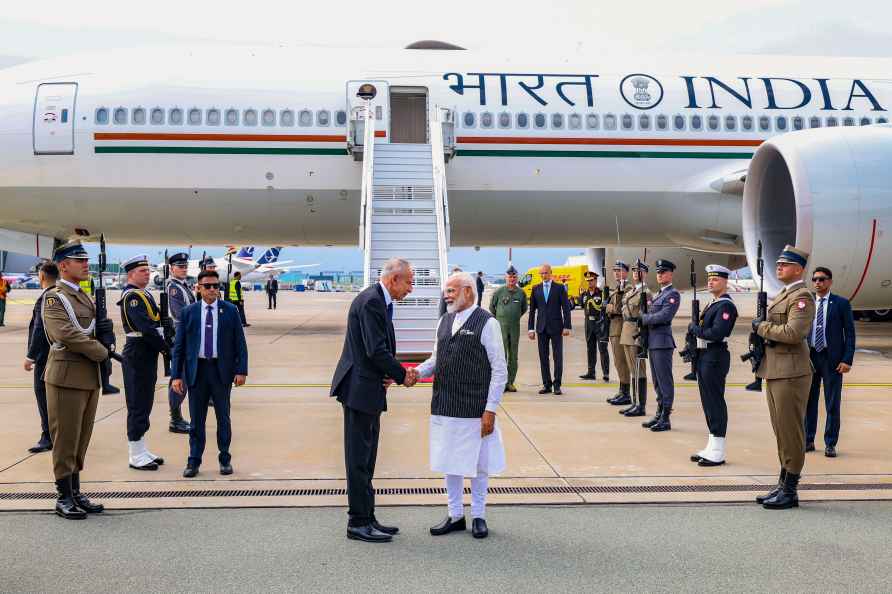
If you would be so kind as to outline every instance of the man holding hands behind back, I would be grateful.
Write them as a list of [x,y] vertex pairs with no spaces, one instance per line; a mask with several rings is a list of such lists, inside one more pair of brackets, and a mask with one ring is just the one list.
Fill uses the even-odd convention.
[[347,329],[341,356],[333,377],[330,394],[342,404],[344,415],[344,446],[348,499],[347,538],[368,542],[389,542],[398,531],[398,527],[390,527],[379,524],[375,516],[373,478],[377,454],[381,413],[387,409],[386,389],[395,382],[410,387],[418,380],[415,369],[405,370],[395,357],[396,341],[393,323],[394,303],[406,297],[412,290],[414,273],[409,262],[403,259],[394,258],[387,261],[382,268],[379,282],[370,285],[353,300],[348,314]]

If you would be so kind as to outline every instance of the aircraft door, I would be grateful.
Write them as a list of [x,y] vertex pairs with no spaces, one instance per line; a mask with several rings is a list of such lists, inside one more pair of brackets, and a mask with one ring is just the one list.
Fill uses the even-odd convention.
[[351,80],[346,83],[346,101],[351,119],[355,108],[365,104],[365,100],[356,95],[362,85],[372,85],[375,90],[375,96],[370,101],[371,106],[375,111],[375,128],[378,142],[389,142],[390,117],[389,104],[389,86],[386,80]]
[[77,89],[77,83],[41,83],[37,88],[33,120],[33,145],[35,154],[74,154],[74,130],[75,108]]

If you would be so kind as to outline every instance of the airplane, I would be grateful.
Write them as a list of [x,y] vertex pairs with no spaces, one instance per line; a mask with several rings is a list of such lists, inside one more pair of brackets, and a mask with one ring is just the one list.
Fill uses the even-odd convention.
[[[253,257],[255,246],[246,246],[236,250],[235,246],[229,246],[227,253],[221,256],[206,256],[206,259],[212,260],[216,264],[218,272],[224,280],[229,271],[230,255],[232,264],[232,273],[241,272],[242,280],[248,282],[264,281],[271,275],[277,277],[284,273],[295,269],[315,266],[319,264],[310,264],[290,266],[284,266],[292,261],[277,262],[282,246],[269,248],[255,261]],[[195,279],[201,270],[201,259],[189,259],[187,270],[187,277]],[[163,268],[159,266],[152,272],[152,281],[156,287],[161,287],[163,283]]]
[[[834,269],[834,290],[850,298],[856,310],[892,306],[889,210],[892,152],[890,59],[769,56],[556,56],[544,51],[472,52],[441,42],[421,42],[402,49],[227,47],[167,47],[114,51],[31,62],[0,71],[0,229],[29,238],[16,247],[43,250],[62,239],[103,234],[116,243],[176,243],[268,242],[280,245],[357,245],[363,166],[350,151],[359,89],[375,87],[363,100],[374,113],[377,143],[425,143],[432,110],[445,108],[454,128],[454,152],[445,167],[452,246],[591,246],[592,261],[610,261],[617,250],[639,251],[646,246],[656,258],[694,252],[704,261],[754,269],[758,242],[764,245],[766,289],[780,290],[772,262],[787,242],[812,253],[811,261]],[[177,214],[151,226],[159,212]]]
[[14,286],[24,285],[30,282],[38,282],[38,279],[36,275],[32,273],[3,273],[2,276],[3,280]]

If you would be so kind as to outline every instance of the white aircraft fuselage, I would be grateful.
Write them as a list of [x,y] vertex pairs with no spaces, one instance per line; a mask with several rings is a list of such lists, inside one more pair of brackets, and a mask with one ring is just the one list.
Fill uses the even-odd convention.
[[122,51],[29,63],[0,72],[0,228],[61,238],[80,232],[103,233],[114,243],[267,243],[289,245],[356,245],[360,206],[361,166],[346,153],[347,81],[372,81],[378,89],[380,142],[393,137],[390,97],[402,91],[424,92],[428,108],[437,105],[455,110],[456,156],[447,166],[452,245],[675,245],[715,252],[742,253],[740,180],[756,147],[767,138],[801,127],[877,123],[888,117],[892,94],[887,78],[892,60],[757,57],[721,58],[627,58],[620,61],[593,58],[501,57],[466,51],[208,48]]

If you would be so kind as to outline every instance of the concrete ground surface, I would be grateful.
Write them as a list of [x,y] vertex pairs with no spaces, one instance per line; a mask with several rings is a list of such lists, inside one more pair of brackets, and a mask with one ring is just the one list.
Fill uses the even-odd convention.
[[445,513],[445,508],[400,507],[379,509],[380,518],[402,529],[392,544],[368,544],[345,539],[345,514],[341,508],[117,511],[79,522],[66,522],[46,513],[11,512],[0,515],[0,543],[3,547],[0,588],[4,592],[167,592],[536,592],[889,592],[892,551],[887,543],[892,502],[815,503],[794,511],[768,512],[755,505],[505,506],[489,510],[490,538],[476,541],[468,532],[433,538],[426,531]]
[[[102,396],[83,479],[84,489],[112,508],[279,506],[345,505],[341,409],[327,394],[332,372],[341,350],[347,310],[353,294],[281,292],[278,311],[267,311],[264,294],[247,294],[250,367],[247,386],[233,390],[233,476],[221,477],[217,469],[213,414],[209,413],[208,446],[199,477],[189,480],[181,477],[188,450],[188,436],[169,434],[166,383],[160,378],[147,444],[168,462],[156,473],[128,469],[123,395]],[[521,339],[519,393],[505,395],[498,417],[506,445],[508,468],[492,481],[491,503],[745,502],[775,480],[778,464],[764,396],[741,388],[753,378],[748,365],[737,360],[744,348],[754,301],[752,294],[737,294],[742,315],[730,344],[733,360],[727,396],[729,404],[728,464],[715,468],[699,468],[687,459],[706,442],[707,433],[696,385],[681,379],[688,369],[675,357],[676,399],[672,431],[658,434],[640,428],[640,419],[623,418],[604,400],[615,393],[617,384],[579,380],[585,361],[581,312],[574,311],[574,332],[565,345],[564,396],[538,396],[540,384],[535,342]],[[887,357],[892,350],[892,324],[857,323],[859,351],[844,390],[839,458],[825,458],[820,429],[816,452],[808,455],[804,473],[803,500],[892,499],[892,416],[888,415],[892,368]],[[28,320],[36,291],[14,291],[0,334],[0,510],[45,510],[53,491],[50,454],[29,455],[25,450],[38,439],[39,426],[29,374],[22,369]],[[428,467],[428,424],[431,384],[390,389],[388,413],[384,414],[375,483],[381,504],[441,504],[443,480]],[[680,345],[688,320],[690,295],[686,295],[675,324],[675,339]],[[114,381],[122,387],[120,368],[115,364]],[[651,390],[648,408],[652,415],[656,406]],[[113,305],[119,294],[111,291],[108,301]],[[119,332],[117,308],[112,311]]]

